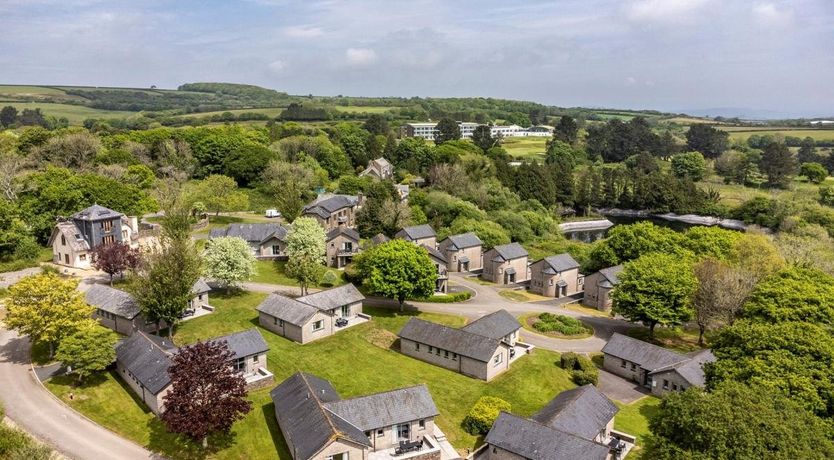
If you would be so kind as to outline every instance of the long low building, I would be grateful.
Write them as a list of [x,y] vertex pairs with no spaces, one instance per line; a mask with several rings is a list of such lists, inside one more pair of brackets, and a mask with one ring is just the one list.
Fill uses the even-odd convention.
[[[493,137],[551,137],[553,132],[553,127],[544,125],[538,125],[526,128],[514,124],[512,125],[484,125],[490,127],[490,132]],[[435,139],[437,132],[437,122],[415,122],[413,123],[406,123],[401,130],[401,135],[405,137],[419,137],[431,141]],[[482,124],[471,122],[457,122],[463,139],[471,138],[476,128]]]

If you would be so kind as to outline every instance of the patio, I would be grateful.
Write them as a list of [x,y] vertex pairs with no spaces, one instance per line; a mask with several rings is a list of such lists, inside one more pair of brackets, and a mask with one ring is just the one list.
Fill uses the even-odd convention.
[[395,453],[396,447],[369,453],[368,460],[404,460],[417,457],[424,459],[454,460],[460,458],[456,451],[446,439],[445,434],[435,425],[434,430],[432,435],[426,435],[422,438],[423,444],[421,449],[399,455]]
[[516,342],[511,353],[510,361],[511,363],[523,356],[530,353],[535,347],[532,345],[520,342]]
[[[342,330],[361,324],[365,323],[371,320],[371,316],[363,313],[358,313],[357,315],[349,318],[341,317],[336,318],[334,325],[336,330]],[[338,320],[346,320],[348,323],[340,325]]]
[[193,314],[185,316],[181,319],[181,323],[182,322],[188,321],[196,318],[210,314],[214,311],[213,307],[206,305],[201,305],[203,306],[196,307]]

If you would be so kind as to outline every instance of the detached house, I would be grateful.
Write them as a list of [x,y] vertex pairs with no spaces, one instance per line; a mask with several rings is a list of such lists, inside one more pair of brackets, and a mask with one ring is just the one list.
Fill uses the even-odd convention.
[[90,269],[92,265],[92,252],[99,246],[118,242],[138,248],[139,240],[138,220],[134,217],[129,218],[120,213],[96,204],[73,215],[68,219],[59,219],[47,243],[53,248],[53,263],[79,269]]
[[[178,349],[168,339],[140,332],[136,332],[116,346],[116,365],[117,373],[147,406],[154,413],[158,415],[164,412],[164,398],[172,386],[168,370]],[[254,328],[249,330],[217,338],[211,340],[225,342],[234,356],[229,364],[244,375],[248,389],[260,388],[272,382],[272,374],[266,370],[266,356],[268,346],[258,331]]]
[[583,291],[584,278],[579,272],[580,264],[567,253],[554,256],[550,256],[533,263],[530,267],[531,276],[530,291],[545,296],[558,298],[573,295]]
[[279,294],[270,294],[256,309],[259,313],[259,325],[281,336],[302,344],[329,336],[344,328],[368,321],[370,317],[362,313],[362,302],[365,298],[351,283],[342,286],[322,291],[293,299]]
[[453,328],[412,317],[398,334],[400,338],[400,350],[405,355],[476,378],[488,381],[509,369],[511,362],[530,351],[532,347],[518,342],[520,325],[516,319],[504,309],[475,321],[460,329]]
[[444,294],[448,292],[448,279],[447,266],[448,262],[445,256],[439,251],[432,246],[425,245],[421,245],[428,253],[430,259],[435,266],[437,275],[436,280],[435,293],[444,293]]
[[608,267],[586,277],[584,285],[584,295],[583,304],[596,308],[601,311],[607,311],[611,309],[612,305],[611,293],[615,287],[619,282],[618,276],[623,271],[623,265],[616,265],[618,266]]
[[[420,385],[349,399],[342,399],[329,381],[299,371],[277,386],[270,392],[275,408],[275,416],[293,460],[366,460],[370,458],[413,458],[423,460],[441,460],[441,451],[439,437],[445,438],[433,423],[439,413],[426,386]],[[408,453],[401,450],[403,445],[407,446]]]
[[248,243],[254,255],[259,258],[285,258],[287,229],[280,224],[272,223],[252,223],[248,224],[231,224],[224,228],[218,228],[210,230],[209,239],[221,237],[237,237],[242,239]]
[[360,197],[349,195],[343,195],[323,194],[307,205],[303,209],[301,215],[307,217],[312,217],[327,231],[331,230],[338,227],[355,227],[355,217],[356,213],[361,206]]
[[654,395],[661,396],[671,391],[682,391],[692,386],[704,387],[705,382],[703,367],[705,363],[716,361],[710,350],[703,350],[688,354],[682,354],[639,340],[615,332],[602,350],[604,357],[603,368],[607,371],[637,383],[649,389]]
[[372,160],[368,163],[368,167],[359,174],[360,177],[369,176],[381,180],[389,180],[393,178],[393,167],[389,161],[381,157],[374,160]]
[[528,259],[530,254],[519,244],[514,242],[509,244],[496,246],[483,254],[483,267],[482,278],[493,283],[505,285],[518,283],[529,280]]
[[439,246],[439,251],[444,254],[448,262],[447,267],[449,271],[456,272],[466,272],[479,270],[483,267],[482,254],[482,241],[472,232],[452,235],[440,241]]
[[360,252],[360,235],[356,230],[346,227],[338,227],[332,229],[326,233],[326,259],[329,266],[340,269],[352,262],[354,256]]
[[404,228],[396,233],[395,237],[420,245],[430,246],[428,247],[436,248],[436,234],[432,227],[426,223],[422,225],[414,226]]

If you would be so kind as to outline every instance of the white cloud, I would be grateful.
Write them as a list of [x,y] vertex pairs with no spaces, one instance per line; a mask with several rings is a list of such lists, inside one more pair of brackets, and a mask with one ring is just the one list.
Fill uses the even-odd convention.
[[283,31],[286,36],[293,38],[314,38],[322,36],[324,33],[322,29],[318,27],[312,26],[292,26],[284,29]]
[[286,69],[287,65],[286,61],[278,59],[268,64],[268,68],[273,72],[276,73],[280,73]]
[[637,22],[647,22],[651,23],[660,22],[682,22],[691,20],[696,12],[707,4],[711,0],[637,0],[627,7],[627,18]]
[[789,25],[793,19],[793,11],[789,9],[780,10],[772,3],[761,3],[756,5],[752,9],[752,15],[757,24],[764,26],[768,26],[783,27]]
[[352,66],[365,66],[371,64],[377,60],[377,54],[373,49],[367,48],[348,48],[345,53],[345,57],[348,64]]

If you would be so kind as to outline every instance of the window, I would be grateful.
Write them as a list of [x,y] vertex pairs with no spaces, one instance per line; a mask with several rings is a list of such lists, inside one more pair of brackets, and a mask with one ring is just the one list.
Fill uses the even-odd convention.
[[444,351],[444,357],[448,359],[449,357],[449,353],[448,351]]
[[621,360],[621,366],[622,368],[626,368],[627,364],[626,360]]
[[112,230],[113,226],[113,222],[111,221],[104,221],[102,222],[101,223],[101,229],[106,232],[108,232]]
[[458,355],[455,353],[452,354],[452,359],[455,360],[456,360]]
[[441,354],[441,349],[437,348],[435,348],[437,356],[440,356]]
[[672,384],[672,387],[674,391],[678,391],[678,385],[676,384]]
[[259,363],[259,355],[254,355],[253,358],[253,363]]
[[366,431],[364,432],[365,436],[370,438],[371,434],[371,431]]
[[428,347],[428,352],[431,353],[433,352],[433,347],[431,346]]
[[552,278],[548,280],[548,284],[549,286],[553,286],[554,282],[553,284],[553,280]]
[[115,236],[111,235],[107,235],[102,238],[102,244],[106,245],[109,244],[115,243]]
[[79,256],[79,260],[82,261],[86,261],[87,257],[86,258],[86,254],[80,254]]
[[312,326],[312,330],[315,332],[323,329],[323,320],[317,320],[319,321],[315,321]]
[[502,363],[503,359],[503,355],[501,354],[497,354],[493,359],[494,366],[497,366]]
[[421,430],[424,429],[425,429],[426,423],[425,425],[425,420],[419,420],[418,425]]
[[281,252],[280,246],[278,245],[273,245],[272,248],[272,254],[275,255],[279,255]]
[[378,429],[377,432],[377,437],[384,437],[384,429]]
[[636,370],[636,365],[635,363],[631,363],[631,370],[634,371]]
[[237,358],[233,366],[234,370],[238,372],[244,372],[246,368],[246,365],[245,358]]
[[669,381],[666,379],[664,379],[663,382],[663,389],[668,390],[669,386]]
[[67,243],[66,244],[66,239],[64,235],[61,235],[61,243],[62,245],[66,245]]
[[420,351],[420,345],[419,343],[415,343],[416,351]]

